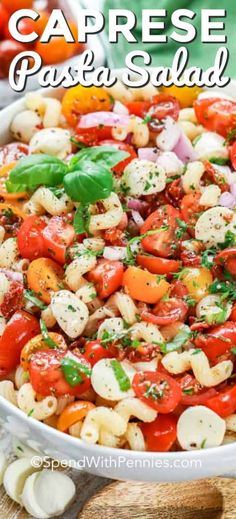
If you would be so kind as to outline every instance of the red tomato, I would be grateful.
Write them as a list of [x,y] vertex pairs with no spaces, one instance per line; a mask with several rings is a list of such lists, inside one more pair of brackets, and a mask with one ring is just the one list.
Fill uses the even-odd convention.
[[88,146],[102,145],[100,141],[102,141],[105,139],[111,139],[112,137],[112,127],[100,125],[101,126],[97,125],[99,126],[87,128],[89,127],[83,128],[77,126],[75,133],[75,137],[79,142],[84,144]]
[[5,376],[19,364],[21,351],[24,345],[33,337],[40,333],[40,329],[38,321],[34,316],[22,310],[20,310],[13,315],[7,324],[0,341],[0,372],[1,376]]
[[145,441],[147,450],[153,452],[165,452],[169,451],[176,440],[177,434],[177,416],[170,414],[165,415],[159,415],[156,420],[150,423],[143,423],[139,424],[144,436]]
[[213,397],[208,400],[205,404],[205,405],[211,409],[223,418],[225,418],[230,415],[236,412],[236,386],[234,386],[224,390],[224,391]]
[[50,220],[47,226],[45,226],[42,232],[42,235],[44,243],[44,248],[49,256],[59,263],[64,264],[66,261],[66,254],[67,248],[71,245],[75,238],[75,232],[73,226],[65,222],[62,217],[58,216],[53,216]]
[[[155,131],[156,127],[156,123],[155,120],[163,122],[166,117],[170,117],[177,121],[178,119],[180,108],[179,101],[175,97],[164,94],[160,94],[152,97],[152,105],[146,115],[150,115],[154,120],[149,123],[151,130]],[[157,124],[157,128],[161,126]]]
[[189,374],[185,374],[179,381],[180,385],[182,389],[181,405],[191,406],[198,405],[204,405],[208,399],[213,397],[218,394],[215,388],[202,388],[195,378]]
[[224,192],[229,191],[229,185],[226,181],[224,175],[218,170],[214,167],[214,165],[207,160],[205,160],[204,163],[205,169],[205,173],[203,178],[207,177],[208,181],[210,180],[210,182],[215,184],[218,185],[221,190],[221,192]]
[[202,349],[210,360],[214,361],[220,356],[227,352],[232,348],[236,346],[236,323],[234,322],[228,321],[223,324],[211,329],[209,333],[210,334],[200,335],[196,338],[194,342],[196,347]]
[[229,318],[230,321],[236,321],[236,305],[235,303],[232,309],[231,314]]
[[44,241],[42,234],[43,229],[48,225],[38,216],[33,215],[26,218],[20,228],[18,232],[17,240],[20,253],[20,255],[24,258],[31,260],[47,255],[46,253]]
[[119,163],[114,167],[112,169],[113,172],[119,175],[123,173],[124,170],[129,163],[136,158],[137,158],[137,154],[132,146],[123,142],[112,140],[104,140],[99,143],[102,146],[111,146],[121,151],[127,152],[130,156]]
[[126,103],[126,106],[129,111],[130,114],[143,118],[151,107],[151,101],[133,101]]
[[233,169],[236,170],[236,142],[234,142],[230,149],[230,158]]
[[195,235],[195,226],[197,221],[200,214],[203,210],[203,206],[200,206],[199,201],[201,197],[201,193],[192,193],[185,195],[182,200],[180,207],[183,220],[188,224],[188,229],[190,233],[194,238]]
[[173,297],[178,297],[183,298],[188,295],[188,290],[184,284],[179,280],[174,280],[171,284],[170,296]]
[[176,207],[177,206],[178,206],[180,201],[184,195],[185,194],[183,189],[182,184],[181,178],[178,178],[166,186],[165,190],[165,194],[168,199],[169,203],[170,203]]
[[159,372],[144,371],[135,374],[132,384],[133,389],[137,397],[151,407],[159,412],[164,414],[172,412],[176,408],[180,401],[182,396],[180,385],[170,376]]
[[176,321],[180,321],[184,322],[185,319],[188,312],[188,306],[186,302],[179,298],[173,297],[165,301],[161,300],[156,304],[153,310],[153,314],[146,312],[142,312],[141,317],[144,321],[150,322],[158,326],[163,326],[171,324]]
[[20,143],[16,142],[17,143],[11,143],[0,147],[0,165],[6,165],[19,160],[26,155],[28,155],[29,151],[29,147],[25,144]]
[[122,263],[118,261],[111,261],[104,259],[100,259],[97,264],[95,268],[90,271],[87,276],[88,281],[94,283],[99,297],[103,298],[107,298],[121,286],[123,276],[124,268]]
[[111,355],[108,349],[103,346],[99,340],[93,340],[95,341],[90,341],[85,344],[84,349],[84,356],[90,363],[93,367],[99,360],[106,358],[112,357],[113,355],[113,351]]
[[[62,359],[68,358],[84,366],[90,370],[91,366],[87,359],[81,354],[74,351],[72,352],[57,350],[47,350],[45,351],[39,351],[30,357],[29,373],[30,381],[35,391],[42,396],[46,396],[53,395],[59,397],[67,394],[75,396],[78,396],[88,390],[91,384],[90,379],[88,376],[78,369],[78,373],[82,381],[75,385],[70,385],[67,381],[61,368]],[[75,365],[75,371],[77,374],[76,365]]]
[[23,293],[24,291],[23,284],[13,280],[10,284],[9,290],[4,296],[3,301],[0,307],[1,312],[6,319],[8,319],[17,311],[23,306]]
[[[160,207],[147,218],[141,228],[140,233],[144,234],[151,230],[157,229],[157,234],[152,234],[142,239],[141,244],[145,251],[152,254],[166,258],[175,254],[176,250],[176,240],[175,231],[177,230],[178,226],[176,219],[180,217],[179,211],[170,205],[165,205]],[[162,228],[166,228],[166,230],[161,230]]]
[[221,266],[225,266],[225,267],[231,275],[236,275],[236,247],[231,247],[223,250],[216,255],[214,260],[217,265]]
[[25,51],[25,46],[22,44],[14,40],[8,39],[9,40],[4,40],[0,42],[0,79],[6,78],[8,75],[10,66],[13,59],[20,53],[24,51]]
[[2,3],[5,8],[11,13],[20,9],[28,9],[32,8],[33,0],[1,0]]
[[145,268],[152,273],[160,275],[172,274],[180,270],[181,264],[181,262],[176,260],[169,259],[163,258],[159,258],[154,256],[148,255],[141,255],[141,254],[136,257],[137,264]]
[[9,13],[4,7],[1,3],[0,6],[0,37],[3,37],[6,26],[8,26],[9,14]]
[[[35,30],[35,23],[32,19],[28,18],[22,18],[19,22],[17,28],[20,34],[23,35],[28,35],[34,32]],[[11,34],[7,25],[4,32],[5,39],[14,39]],[[30,43],[32,44],[24,44],[28,47],[27,48],[34,46],[34,43]]]
[[226,137],[228,133],[231,129],[235,127],[236,121],[236,102],[230,100],[215,98],[208,98],[204,99],[199,99],[194,102],[194,107],[196,115],[198,122],[204,126],[208,130],[218,133],[223,136]]

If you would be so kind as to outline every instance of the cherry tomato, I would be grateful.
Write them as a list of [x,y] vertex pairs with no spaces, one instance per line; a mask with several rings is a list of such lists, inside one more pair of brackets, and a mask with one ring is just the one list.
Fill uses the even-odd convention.
[[15,142],[8,144],[1,147],[0,148],[0,165],[7,165],[11,163],[19,160],[26,155],[28,155],[29,151],[29,147],[25,144],[19,143],[13,143]]
[[205,405],[211,409],[223,418],[225,418],[230,415],[236,412],[236,386],[234,386],[225,389],[217,395],[209,399],[205,404]]
[[175,207],[177,206],[178,208],[181,199],[183,198],[184,194],[185,194],[183,189],[182,184],[181,178],[177,178],[172,182],[168,184],[167,185],[165,189],[165,195],[168,199],[169,203]]
[[214,259],[216,265],[223,266],[229,271],[232,276],[236,275],[236,247],[231,247],[223,250],[216,255]]
[[47,251],[46,249],[42,232],[47,225],[40,217],[33,215],[28,217],[27,217],[19,229],[17,239],[20,255],[24,258],[31,260],[47,255]]
[[75,131],[75,137],[77,141],[88,146],[102,145],[101,141],[112,138],[112,127],[110,126],[101,126],[97,125],[99,126],[87,128],[89,127],[84,128],[77,126],[76,130]]
[[53,36],[48,43],[43,43],[39,40],[37,41],[35,46],[35,50],[41,57],[45,65],[55,64],[60,63],[70,58],[75,54],[81,52],[83,47],[82,45],[77,43],[77,28],[73,22],[69,22],[68,24],[72,33],[74,37],[75,41],[74,43],[67,43],[64,37]]
[[152,310],[153,314],[148,312],[141,312],[141,318],[145,321],[150,322],[159,326],[163,326],[171,324],[176,321],[180,321],[184,322],[185,319],[188,312],[188,305],[181,298],[171,297],[165,301],[161,300],[158,302]]
[[148,255],[141,255],[141,254],[136,257],[137,264],[145,268],[150,272],[155,274],[164,275],[171,274],[179,271],[181,266],[181,262],[176,260],[169,259],[163,258],[159,258],[154,256]]
[[178,380],[182,389],[181,405],[191,406],[198,405],[204,405],[208,399],[213,397],[218,394],[215,388],[202,388],[195,378],[191,374],[187,374]]
[[44,243],[44,250],[46,250],[46,254],[50,256],[59,263],[64,264],[66,261],[66,254],[67,248],[71,245],[75,238],[75,232],[73,226],[65,222],[62,217],[58,216],[53,216],[50,220],[47,226],[44,227],[42,231],[42,235]]
[[[53,395],[59,397],[67,394],[75,396],[78,396],[88,390],[91,384],[90,379],[84,372],[79,370],[79,366],[76,370],[76,363],[84,365],[87,369],[91,369],[91,365],[85,357],[79,353],[59,350],[48,350],[46,351],[39,351],[32,355],[29,365],[29,373],[30,381],[35,391],[42,396],[46,396]],[[74,367],[75,373],[79,374],[81,381],[74,385],[70,385],[65,378],[62,368],[62,359],[69,359],[74,362]]]
[[234,305],[231,312],[229,319],[230,321],[234,321],[235,323],[236,319],[236,304],[234,304]]
[[142,239],[141,243],[144,250],[149,253],[166,258],[175,254],[176,240],[175,231],[177,230],[178,226],[176,219],[180,217],[179,211],[170,205],[165,205],[159,207],[155,212],[151,213],[142,226],[140,232],[144,234],[151,230],[157,229],[157,234],[152,234]]
[[121,262],[117,261],[111,261],[104,259],[100,259],[97,264],[95,268],[90,271],[87,276],[88,281],[94,283],[99,297],[103,298],[107,298],[121,286],[123,276],[124,268]]
[[111,146],[119,150],[129,153],[130,156],[122,161],[114,167],[113,166],[112,171],[116,174],[121,175],[128,164],[137,157],[137,154],[132,146],[123,142],[121,142],[113,140],[104,140],[99,143],[102,146]]
[[24,290],[23,288],[23,284],[16,281],[12,280],[10,284],[9,290],[4,296],[3,301],[0,306],[0,310],[3,316],[7,319],[8,319],[17,311],[23,306],[23,294]]
[[77,422],[81,421],[85,418],[89,411],[95,408],[95,405],[89,401],[80,400],[80,401],[72,402],[63,410],[58,419],[57,425],[57,429],[63,432],[67,431],[71,426]]
[[157,276],[147,271],[141,269],[134,266],[129,266],[125,272],[123,278],[122,283],[125,288],[126,293],[128,293],[132,298],[145,303],[153,304],[160,300],[168,291],[170,286],[168,282],[164,279]]
[[180,386],[171,376],[156,372],[143,371],[135,374],[132,384],[133,389],[137,397],[151,407],[159,412],[164,414],[172,412],[180,402],[182,395]]
[[151,106],[151,101],[132,101],[127,103],[126,102],[126,106],[129,111],[130,114],[143,118],[147,113]]
[[227,352],[232,348],[236,346],[236,322],[227,321],[227,322],[211,329],[209,334],[200,335],[196,337],[194,342],[196,347],[202,349],[210,360],[214,361],[220,356]]
[[151,106],[147,113],[147,115],[151,117],[151,121],[149,122],[149,126],[152,131],[157,132],[161,131],[164,125],[163,120],[170,117],[177,121],[178,119],[180,107],[179,102],[176,98],[165,94],[160,94],[153,97]]
[[38,320],[32,315],[22,310],[18,310],[11,318],[8,322],[0,340],[0,372],[2,377],[7,374],[19,364],[21,350],[23,347],[31,338],[40,333],[40,330]]
[[225,99],[213,98],[207,98],[203,99],[199,99],[194,102],[194,107],[196,115],[198,122],[204,126],[207,130],[218,133],[224,137],[226,137],[229,131],[235,127],[236,121],[236,102],[229,100]]
[[147,451],[156,452],[165,452],[169,451],[176,440],[177,434],[177,416],[170,414],[165,415],[159,415],[153,422],[149,423],[143,423],[139,424],[140,427],[143,433],[146,445]]
[[80,115],[100,111],[110,111],[112,107],[112,102],[110,97],[108,93],[102,88],[93,86],[91,87],[85,87],[79,84],[78,86],[68,89],[65,94],[62,100],[62,111],[69,125],[73,127],[77,126],[79,117]]
[[171,284],[170,295],[172,297],[184,298],[184,297],[188,295],[189,292],[188,291],[186,286],[179,280],[173,280]]
[[229,185],[226,181],[224,176],[219,170],[214,167],[214,165],[207,160],[204,161],[205,173],[203,179],[206,177],[212,183],[216,184],[221,190],[221,192],[225,192],[229,191]]
[[[29,18],[22,18],[18,23],[18,24],[17,28],[19,33],[22,35],[28,35],[34,32],[35,30],[35,24],[33,20]],[[9,30],[8,25],[6,25],[4,33],[5,39],[14,39]],[[30,44],[24,44],[28,47],[25,48],[28,48],[35,45],[32,43]]]
[[236,142],[234,142],[230,149],[230,158],[233,169],[236,170]]
[[25,51],[25,46],[22,44],[14,40],[8,39],[9,40],[4,40],[0,42],[0,79],[6,78],[8,75],[10,66],[13,59],[20,53],[24,51]]
[[90,363],[93,367],[99,360],[106,358],[112,357],[113,353],[113,352],[110,354],[108,349],[103,346],[99,340],[96,340],[92,341],[86,342],[84,349],[84,356]]
[[38,20],[36,21],[34,21],[34,29],[36,33],[41,37],[47,25],[49,18],[49,13],[45,11],[41,11],[37,10],[37,11],[40,16]]
[[3,5],[4,4],[0,4],[0,37],[3,37],[5,30],[5,29],[8,25],[9,17],[9,11],[7,11]]
[[1,0],[2,5],[11,13],[21,9],[28,9],[32,8],[33,2],[33,0]]
[[198,97],[202,90],[200,87],[196,86],[191,87],[185,86],[177,87],[179,86],[173,85],[169,87],[162,87],[162,90],[165,94],[175,96],[173,97],[177,98],[180,103],[181,108],[183,108],[192,107],[193,103],[197,97]]
[[197,301],[199,301],[209,293],[208,291],[209,287],[213,281],[213,277],[211,271],[205,267],[200,267],[198,268],[187,268],[185,271],[184,269],[181,278],[182,282],[186,287],[190,296]]
[[200,206],[199,201],[201,197],[201,193],[192,193],[185,195],[182,200],[180,206],[182,217],[184,220],[188,225],[188,230],[193,238],[195,235],[195,226],[200,214],[203,210],[203,206]]

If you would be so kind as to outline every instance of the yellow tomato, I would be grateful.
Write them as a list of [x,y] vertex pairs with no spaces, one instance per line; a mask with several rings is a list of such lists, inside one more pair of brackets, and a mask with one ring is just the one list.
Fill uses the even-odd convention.
[[110,111],[112,107],[112,102],[111,98],[107,92],[102,88],[94,86],[86,87],[79,85],[66,91],[62,101],[62,111],[65,118],[69,125],[73,127],[77,125],[80,115],[94,112],[99,111]]
[[171,95],[175,97],[179,100],[181,108],[184,108],[191,107],[193,103],[198,96],[202,90],[202,89],[196,86],[192,87],[185,86],[181,87],[178,87],[174,85],[173,85],[169,87],[163,87],[162,91],[167,95]]
[[205,266],[200,268],[186,268],[186,271],[183,271],[183,275],[181,276],[181,280],[188,290],[190,296],[192,296],[197,302],[207,295],[208,295],[208,291],[209,285],[213,282],[213,278],[211,272]]

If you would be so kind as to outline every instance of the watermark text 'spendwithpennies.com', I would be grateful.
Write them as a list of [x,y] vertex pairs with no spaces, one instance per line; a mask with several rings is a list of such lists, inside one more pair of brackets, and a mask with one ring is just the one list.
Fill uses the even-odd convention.
[[84,456],[77,460],[58,460],[52,459],[48,456],[39,456],[41,455],[32,457],[31,464],[34,468],[49,468],[56,471],[59,467],[64,468],[71,468],[80,470],[99,469],[114,469],[123,467],[129,470],[138,469],[176,469],[180,468],[185,470],[192,469],[198,469],[202,467],[202,461],[199,459],[183,459],[185,458],[171,460],[165,459],[152,459],[148,458],[136,459],[128,459],[124,456],[119,456],[118,458],[114,458],[111,456],[90,456],[92,457]]

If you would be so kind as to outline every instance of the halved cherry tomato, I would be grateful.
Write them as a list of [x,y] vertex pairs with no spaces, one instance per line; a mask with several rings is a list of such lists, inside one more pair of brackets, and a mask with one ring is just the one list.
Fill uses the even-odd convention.
[[66,254],[67,248],[71,245],[75,238],[75,234],[74,227],[68,223],[66,223],[62,217],[58,216],[53,216],[50,220],[48,224],[43,228],[42,233],[43,240],[44,244],[44,248],[47,255],[51,256],[54,260],[61,264],[65,264],[66,260]]
[[170,414],[165,415],[159,415],[153,422],[149,423],[143,423],[139,424],[140,427],[143,433],[146,445],[147,451],[156,452],[165,452],[169,451],[176,440],[177,434],[177,416]]
[[149,235],[142,239],[141,243],[144,250],[149,253],[166,258],[175,254],[176,244],[175,230],[176,232],[178,225],[175,219],[180,217],[179,211],[170,205],[165,205],[159,207],[155,212],[151,213],[142,226],[140,232],[144,234],[151,230],[157,229],[157,233]]
[[229,318],[230,321],[236,321],[236,304],[234,304]]
[[205,173],[203,178],[207,177],[210,181],[210,182],[215,184],[218,185],[221,190],[221,192],[225,192],[229,191],[229,185],[226,181],[224,176],[219,170],[214,167],[214,165],[207,160],[204,161]]
[[29,340],[40,332],[38,320],[32,315],[22,310],[18,310],[11,318],[8,322],[0,340],[0,376],[5,376],[19,364],[21,351],[24,346]]
[[236,123],[236,102],[230,100],[215,97],[211,98],[198,99],[194,103],[194,107],[196,115],[198,122],[204,126],[208,130],[218,133],[224,137],[226,137],[229,131],[235,127]]
[[22,257],[31,260],[47,255],[47,249],[45,245],[43,236],[42,232],[47,225],[45,221],[36,215],[32,215],[27,217],[19,229],[17,237],[17,241],[20,254]]
[[194,342],[196,347],[202,349],[210,360],[214,361],[220,356],[227,352],[232,348],[236,346],[236,322],[227,321],[223,324],[211,329],[208,334],[200,335],[195,338]]
[[123,264],[119,261],[111,261],[104,259],[100,259],[97,264],[95,268],[90,271],[87,276],[88,281],[94,283],[99,297],[103,298],[107,298],[121,286],[122,282],[123,275],[124,269]]
[[[23,369],[27,371],[29,367],[29,363],[32,356],[34,354],[38,351],[49,350],[49,346],[48,345],[43,338],[42,334],[38,334],[26,343],[21,351],[20,362]],[[63,350],[67,350],[67,345],[63,336],[57,333],[53,332],[49,332],[49,336],[54,342],[54,343],[58,345],[58,349]]]
[[234,142],[230,149],[230,158],[233,169],[236,170],[236,142]]
[[234,386],[225,389],[217,395],[209,399],[209,400],[204,404],[211,409],[223,418],[225,418],[230,415],[236,412],[236,386]]
[[154,256],[149,255],[139,254],[136,258],[137,264],[145,268],[150,272],[155,274],[164,275],[171,274],[179,271],[181,266],[181,262],[176,260],[163,258],[159,258]]
[[135,393],[138,398],[147,404],[147,405],[161,413],[166,414],[172,412],[176,408],[180,401],[182,396],[180,385],[175,380],[175,379],[163,373],[147,371],[136,373],[133,379],[132,386]]
[[186,286],[179,280],[173,280],[171,284],[170,292],[170,296],[173,297],[178,297],[183,298],[188,295],[189,292],[188,291]]
[[24,198],[27,198],[27,193],[25,192],[9,193],[6,188],[6,184],[5,184],[11,170],[15,167],[16,163],[17,162],[12,162],[8,164],[6,164],[0,168],[0,197],[2,197],[6,200],[16,200]]
[[15,162],[19,160],[26,155],[28,155],[29,151],[29,146],[25,144],[16,142],[14,142],[0,147],[0,164],[1,166]]
[[79,142],[84,144],[87,146],[91,146],[102,145],[101,141],[112,138],[112,127],[110,126],[105,126],[101,125],[100,127],[99,125],[95,127],[90,127],[82,128],[78,126],[77,127],[75,133],[75,137]]
[[81,381],[75,385],[70,385],[67,381],[62,370],[62,360],[67,358],[74,362],[75,369],[77,372],[76,363],[84,365],[87,369],[91,370],[91,365],[84,356],[76,352],[55,350],[39,351],[30,357],[29,372],[30,381],[35,391],[42,396],[46,396],[53,395],[59,397],[67,394],[75,396],[79,396],[83,393],[88,390],[91,384],[90,378],[82,371],[80,371],[78,366],[78,371]]
[[182,271],[181,281],[186,287],[190,296],[197,301],[200,301],[204,296],[208,295],[209,291],[209,287],[213,281],[213,277],[211,271],[205,267],[194,268],[188,268]]
[[70,404],[64,409],[59,417],[57,424],[57,429],[63,432],[67,431],[71,426],[77,422],[83,420],[87,416],[88,412],[95,408],[95,405],[89,401],[79,400]]
[[181,405],[191,406],[198,405],[205,405],[206,401],[218,394],[217,390],[214,388],[202,388],[195,378],[191,374],[187,374],[178,380],[182,389]]
[[171,324],[176,321],[180,321],[184,322],[186,316],[188,312],[188,306],[186,302],[179,298],[173,297],[164,301],[162,300],[157,303],[152,311],[154,313],[146,312],[141,312],[141,318],[145,321],[150,322],[158,326],[163,326]]
[[12,280],[10,284],[9,291],[5,294],[2,302],[0,306],[0,310],[3,316],[7,319],[9,319],[14,313],[22,308],[23,304],[23,295],[24,289],[23,284],[17,281],[13,280]]
[[102,88],[93,86],[91,87],[86,87],[79,85],[66,91],[62,101],[62,111],[64,116],[69,124],[73,127],[77,125],[79,116],[83,114],[91,113],[99,111],[110,111],[112,107],[112,102],[110,97],[108,93]]
[[180,208],[181,210],[182,217],[184,220],[188,225],[188,230],[193,237],[195,236],[195,226],[200,214],[203,210],[203,206],[200,206],[199,201],[201,197],[201,193],[191,193],[184,196],[181,202]]
[[37,21],[34,21],[34,29],[36,33],[41,37],[45,29],[49,19],[49,13],[45,11],[41,11],[37,10],[39,17]]
[[[34,22],[32,19],[28,18],[23,18],[21,19],[20,19],[17,25],[18,32],[22,35],[28,35],[34,32],[35,27]],[[14,39],[10,32],[7,24],[4,31],[4,35],[5,39]],[[30,46],[33,47],[35,43],[31,43]],[[30,44],[26,44],[27,46]]]
[[83,354],[85,358],[89,361],[92,366],[94,366],[98,361],[108,357],[113,356],[113,351],[110,355],[109,349],[105,348],[101,343],[101,341],[97,340],[93,340],[95,341],[87,341],[84,347],[84,352]]
[[[0,41],[0,78],[3,79],[8,77],[9,71],[11,63],[16,56],[20,53],[25,51],[25,46],[19,42],[15,40],[11,39],[6,39],[2,41]],[[19,59],[18,61],[18,69],[19,67]]]
[[3,6],[11,13],[20,9],[28,9],[32,8],[33,0],[1,0]]
[[150,109],[148,110],[147,115],[150,115],[152,119],[149,126],[152,131],[156,131],[156,129],[160,128],[160,122],[163,123],[163,121],[166,117],[170,117],[177,121],[178,119],[180,109],[179,102],[175,97],[164,94],[160,94],[153,97]]
[[35,292],[40,299],[46,303],[49,304],[51,300],[51,293],[61,290],[63,288],[63,284],[64,272],[63,268],[54,261],[48,258],[39,258],[32,261],[29,266],[27,273],[27,277],[28,287]]
[[183,86],[179,87],[175,85],[171,85],[170,87],[162,87],[162,90],[165,94],[173,96],[177,98],[180,103],[181,108],[183,108],[192,107],[193,103],[197,97],[198,97],[202,90],[200,87],[196,86],[191,87],[185,86]]
[[214,261],[217,265],[223,266],[229,271],[231,275],[236,275],[236,247],[232,247],[224,249],[215,256]]
[[125,288],[126,292],[134,299],[147,303],[153,304],[160,300],[167,292],[170,286],[168,282],[164,279],[158,279],[158,276],[157,276],[139,268],[133,266],[129,266],[125,272],[123,278],[122,283]]
[[130,154],[130,157],[127,158],[122,161],[114,167],[113,166],[112,170],[114,173],[119,175],[123,173],[124,170],[129,163],[136,158],[137,158],[137,154],[132,146],[126,143],[118,141],[112,140],[104,140],[99,143],[99,145],[104,146],[110,146],[122,151],[126,152]]
[[133,115],[143,118],[147,113],[151,106],[151,101],[131,101],[127,103],[126,102],[126,106],[129,111],[130,114]]
[[77,28],[74,22],[68,22],[69,27],[72,34],[74,36],[75,42],[67,43],[66,39],[62,36],[52,36],[50,40],[46,43],[44,43],[39,40],[36,41],[35,50],[41,57],[45,65],[56,64],[64,61],[70,58],[75,54],[81,52],[83,48],[83,45],[77,43]]

